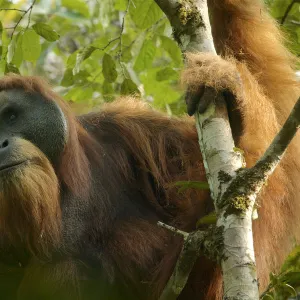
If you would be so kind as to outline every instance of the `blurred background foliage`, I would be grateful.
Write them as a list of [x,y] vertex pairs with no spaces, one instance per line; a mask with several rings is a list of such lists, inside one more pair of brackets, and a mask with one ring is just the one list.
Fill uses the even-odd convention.
[[[0,0],[0,19],[2,23],[0,27],[2,38],[0,73],[12,72],[42,76],[46,78],[66,100],[71,101],[78,111],[89,111],[105,101],[111,101],[121,94],[129,94],[136,93],[157,108],[165,110],[170,114],[179,114],[184,112],[184,103],[178,80],[182,62],[180,50],[172,38],[172,31],[167,20],[153,0],[85,0]],[[288,37],[288,46],[296,55],[300,56],[300,21],[299,0],[265,0],[271,12],[286,32]]]
[[[185,109],[182,91],[178,82],[182,61],[181,52],[172,38],[172,31],[167,20],[153,0],[10,0],[0,0],[0,56],[0,75],[10,72],[20,73],[24,75],[37,75],[46,78],[63,97],[70,102],[74,110],[81,113],[96,109],[104,102],[111,101],[120,95],[137,94],[157,108],[165,111],[169,114],[182,114]],[[287,35],[287,47],[296,55],[300,57],[300,0],[265,0],[270,12]],[[291,296],[296,296],[300,286],[300,248],[296,247],[278,274],[271,274],[271,283],[263,298],[268,299],[286,299]]]

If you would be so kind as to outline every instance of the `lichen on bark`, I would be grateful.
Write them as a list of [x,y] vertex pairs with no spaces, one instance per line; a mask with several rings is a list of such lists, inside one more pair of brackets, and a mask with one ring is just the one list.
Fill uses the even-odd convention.
[[190,20],[195,23],[191,25],[193,26],[198,25],[201,21],[201,17],[198,10],[196,6],[192,0],[183,0],[179,1],[180,4],[178,8],[179,18],[179,19],[181,22],[181,24],[185,26]]

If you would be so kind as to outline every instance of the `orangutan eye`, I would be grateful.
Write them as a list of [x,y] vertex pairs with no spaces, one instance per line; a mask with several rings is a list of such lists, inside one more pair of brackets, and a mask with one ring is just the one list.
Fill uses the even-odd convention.
[[15,122],[18,116],[18,112],[17,114],[16,110],[9,108],[8,109],[4,111],[4,118],[10,123]]
[[17,118],[16,114],[12,114],[9,116],[9,120],[12,121],[16,119]]

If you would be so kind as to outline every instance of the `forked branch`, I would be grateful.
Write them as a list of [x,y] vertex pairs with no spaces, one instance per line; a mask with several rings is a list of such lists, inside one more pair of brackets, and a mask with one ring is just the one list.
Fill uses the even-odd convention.
[[[252,218],[257,196],[262,187],[279,162],[284,152],[297,130],[300,118],[300,100],[298,101],[289,118],[264,155],[252,169],[242,169],[243,163],[242,154],[235,150],[226,107],[223,97],[219,94],[207,89],[207,93],[213,94],[203,96],[214,98],[215,104],[211,103],[204,114],[196,114],[196,123],[203,160],[217,215],[217,221],[215,233],[216,243],[220,236],[221,231],[222,246],[218,255],[222,266],[224,287],[224,299],[259,299],[252,231]],[[187,0],[155,0],[168,18],[173,28],[174,37],[179,44],[183,53],[188,52],[209,52],[216,53],[214,46],[208,14],[207,0],[197,0],[193,1]],[[198,235],[195,233],[185,234],[182,250],[172,275],[159,300],[172,300],[178,297],[198,256],[201,251],[210,252],[205,233],[201,232],[194,241],[190,237]],[[185,262],[189,262],[188,268]]]

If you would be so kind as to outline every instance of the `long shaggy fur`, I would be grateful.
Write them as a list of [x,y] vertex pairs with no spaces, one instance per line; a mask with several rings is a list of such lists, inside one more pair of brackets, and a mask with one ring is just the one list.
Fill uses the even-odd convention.
[[[170,118],[156,111],[150,109],[148,105],[136,99],[128,97],[116,101],[112,104],[107,104],[102,106],[100,114],[95,114],[95,121],[91,118],[91,123],[99,127],[99,135],[104,135],[118,136],[122,145],[129,153],[133,153],[135,162],[139,168],[153,176],[159,190],[163,190],[163,196],[165,203],[158,203],[157,195],[153,195],[151,202],[157,210],[161,210],[163,205],[167,208],[164,210],[171,214],[170,207],[174,207],[174,215],[178,215],[177,223],[181,219],[185,218],[185,221],[179,222],[186,226],[190,226],[195,224],[191,218],[197,210],[195,206],[202,206],[202,201],[197,205],[197,196],[204,200],[207,196],[207,191],[198,191],[188,190],[179,197],[176,189],[173,183],[183,180],[197,180],[201,181],[205,180],[205,173],[203,165],[200,159],[201,155],[197,142],[198,140],[194,127],[194,123],[186,118],[181,119],[177,118]],[[118,167],[124,171],[125,176],[130,176],[127,172],[130,170],[128,158],[121,158],[115,161],[120,165]],[[149,201],[151,193],[152,194],[150,185],[147,195]],[[142,178],[143,186],[148,180],[148,178]],[[176,209],[181,212],[176,214]],[[118,152],[117,156],[121,156]]]
[[62,156],[61,161],[63,161],[58,171],[58,175],[69,188],[73,192],[78,196],[83,195],[87,196],[90,185],[90,168],[88,160],[84,152],[83,145],[86,145],[92,147],[93,143],[87,133],[76,120],[76,119],[73,113],[69,108],[65,101],[54,92],[52,90],[46,82],[40,78],[35,76],[27,76],[25,77],[14,74],[10,74],[12,75],[1,78],[0,83],[0,90],[21,89],[28,93],[36,93],[40,95],[44,98],[57,103],[62,110],[67,122],[69,137],[68,135],[67,145]]
[[[130,97],[121,99],[111,104],[104,105],[100,112],[76,119],[57,95],[53,94],[45,83],[34,77],[24,77],[13,75],[0,79],[0,89],[20,88],[30,93],[40,93],[50,101],[55,101],[61,105],[67,119],[69,134],[66,146],[56,171],[56,184],[52,183],[54,187],[59,183],[61,188],[66,186],[70,194],[71,202],[60,194],[60,206],[69,205],[62,214],[65,236],[75,247],[85,236],[76,236],[78,228],[86,231],[88,241],[99,245],[103,252],[95,253],[96,259],[101,261],[101,265],[113,282],[116,276],[126,285],[133,286],[146,298],[144,287],[152,285],[159,286],[158,293],[171,273],[180,245],[180,241],[175,243],[167,231],[158,228],[156,224],[159,219],[185,230],[192,230],[195,226],[197,218],[206,214],[209,191],[191,190],[178,194],[174,183],[181,180],[194,180],[205,181],[205,174],[198,145],[198,138],[192,120],[175,118],[170,118],[163,114],[150,109],[148,105]],[[33,272],[36,278],[55,277],[60,267],[55,261],[44,265],[42,260],[39,267],[36,266],[30,271],[31,265],[26,268],[25,273]],[[28,282],[29,274],[20,285],[20,293],[27,295],[35,291],[33,285]],[[65,276],[65,282],[74,281],[71,274],[76,274],[76,262],[70,276],[61,266],[61,271]],[[123,193],[124,187],[126,192],[132,193],[133,199],[124,204]],[[36,191],[41,179],[38,176],[30,190]],[[152,298],[156,294],[153,288],[147,291]],[[82,213],[89,218],[83,222],[80,218]],[[36,224],[36,231],[41,233],[41,224]],[[10,230],[16,241],[20,237]],[[141,218],[145,212],[151,217]],[[22,188],[23,196],[30,197]],[[26,182],[22,176],[16,182],[20,180]],[[64,250],[64,240],[62,240],[62,250]],[[91,172],[97,172],[97,178]],[[13,185],[11,191],[18,188]],[[94,128],[90,133],[87,128]],[[23,170],[30,173],[30,168]],[[48,288],[55,293],[55,288]],[[54,196],[52,205],[56,204]],[[28,215],[31,216],[32,212],[28,210]],[[36,155],[33,148],[32,156]],[[122,216],[117,218],[117,213]],[[59,222],[60,215],[56,218]],[[69,254],[63,253],[62,257]]]
[[49,255],[51,251],[59,246],[61,239],[61,216],[59,194],[59,186],[57,177],[50,163],[44,154],[31,143],[20,139],[15,140],[15,149],[12,154],[14,161],[25,160],[27,161],[11,174],[1,176],[0,181],[0,207],[1,215],[0,222],[1,242],[2,246],[11,245],[15,247],[24,247],[30,251],[33,255]]
[[[284,39],[275,21],[269,16],[260,0],[210,0],[209,5],[212,19],[214,37],[218,51],[225,61],[209,54],[187,54],[188,67],[183,73],[183,82],[196,88],[200,85],[205,85],[213,87],[217,90],[229,90],[237,97],[237,106],[242,113],[243,121],[243,133],[239,139],[238,147],[244,150],[248,168],[252,166],[264,152],[287,117],[300,94],[300,86],[295,77],[295,64],[296,60],[287,50],[284,45]],[[299,237],[300,189],[298,184],[300,168],[300,143],[298,135],[290,146],[282,162],[270,179],[259,198],[259,219],[254,222],[255,250],[260,287],[262,291],[268,282],[269,272],[278,270],[285,257],[291,249],[294,239]],[[221,299],[221,281],[219,273],[212,281],[206,299]]]

